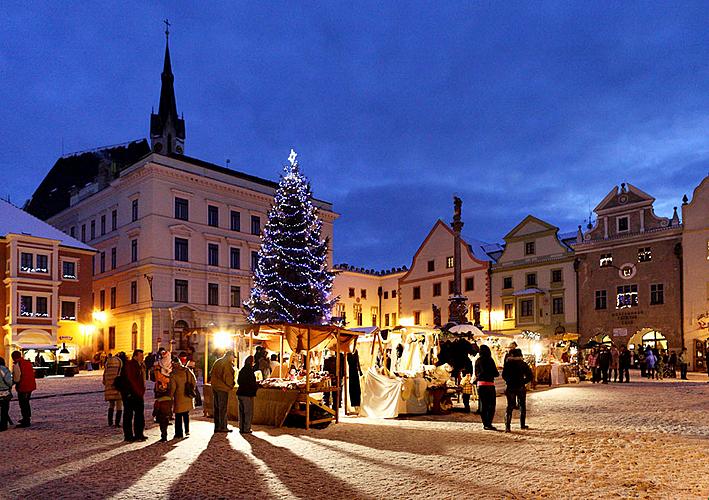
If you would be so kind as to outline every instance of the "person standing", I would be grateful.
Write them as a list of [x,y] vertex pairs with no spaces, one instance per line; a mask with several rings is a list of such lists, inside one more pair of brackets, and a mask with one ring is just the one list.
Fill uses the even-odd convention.
[[20,351],[14,351],[11,356],[13,361],[13,379],[16,386],[17,395],[22,417],[16,426],[22,428],[31,426],[31,410],[30,401],[32,392],[36,389],[36,383],[34,369],[31,362],[23,358]]
[[[228,428],[227,417],[227,413],[229,394],[234,389],[235,383],[235,377],[234,362],[235,356],[233,350],[227,350],[222,357],[216,360],[210,373],[210,380],[212,389],[214,421],[214,433],[221,433],[232,432]],[[249,357],[253,360],[252,356]]]
[[654,379],[654,374],[656,362],[656,359],[653,352],[649,346],[645,353],[646,377],[650,379]]
[[12,396],[13,375],[7,367],[4,358],[0,357],[0,432],[7,430],[9,423],[9,407]]
[[498,430],[492,425],[496,407],[496,392],[494,379],[500,375],[494,360],[493,360],[490,349],[487,345],[481,345],[478,358],[475,364],[475,376],[477,383],[478,395],[481,406],[481,418],[485,430]]
[[239,372],[237,386],[237,393],[239,405],[239,421],[240,433],[245,434],[252,433],[251,426],[253,415],[253,404],[258,388],[254,371],[253,360],[253,356],[248,356],[246,359],[242,368]]
[[664,380],[665,356],[664,350],[660,350],[659,353],[655,353],[655,375],[656,379],[660,380]]
[[159,425],[161,433],[160,442],[167,442],[167,430],[172,412],[173,405],[169,387],[173,369],[173,363],[177,358],[173,359],[168,351],[161,347],[158,353],[158,358],[153,367],[155,383],[154,384],[154,395],[155,397],[153,415]]
[[189,424],[189,413],[195,407],[194,402],[194,397],[196,389],[196,378],[193,372],[179,360],[173,363],[173,370],[170,379],[169,390],[173,403],[173,410],[175,414],[175,433],[174,438],[179,439],[190,435]]
[[613,344],[610,349],[610,355],[611,359],[610,368],[613,378],[613,382],[618,382],[619,358],[620,354],[618,348]]
[[599,373],[598,368],[598,355],[596,349],[597,348],[593,348],[587,358],[588,367],[590,368],[592,377],[591,376],[592,383],[596,384],[599,380],[598,373]]
[[611,361],[611,355],[607,347],[604,345],[598,355],[598,365],[602,379],[602,384],[607,384],[609,380],[609,372]]
[[647,371],[647,367],[646,354],[642,347],[643,346],[637,346],[637,352],[638,363],[641,373],[641,377],[644,378],[647,376],[646,371]]
[[682,380],[687,380],[688,357],[686,348],[682,348],[682,349],[678,357],[678,361],[680,369],[680,375]]
[[632,359],[630,351],[628,350],[626,346],[622,346],[619,356],[619,368],[620,372],[619,377],[619,382],[623,383],[623,379],[625,376],[625,382],[629,384],[629,371],[631,364],[631,359]]
[[[120,356],[109,356],[106,361],[103,377],[104,393],[104,400],[109,403],[108,412],[108,426],[112,426],[119,427],[123,411],[122,396],[115,384],[116,378],[120,375],[123,365]],[[114,409],[115,411],[115,425],[114,422]]]
[[522,351],[516,347],[511,352],[504,364],[502,376],[506,383],[506,394],[507,402],[505,426],[505,432],[510,432],[513,410],[518,406],[520,410],[520,429],[528,429],[526,422],[526,385],[532,381],[533,377],[532,371],[528,364],[524,361]]
[[136,349],[133,354],[132,359],[126,362],[124,368],[124,374],[125,380],[123,384],[124,388],[122,392],[124,407],[124,419],[123,423],[124,439],[129,442],[138,441],[144,441],[148,439],[144,434],[145,421],[144,418],[144,402],[146,373],[145,366],[143,362],[144,352],[140,349]]

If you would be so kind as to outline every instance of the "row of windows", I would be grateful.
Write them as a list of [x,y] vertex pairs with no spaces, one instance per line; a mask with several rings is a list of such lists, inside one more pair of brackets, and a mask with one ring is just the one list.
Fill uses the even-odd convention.
[[[174,298],[175,302],[188,303],[189,297],[189,284],[187,280],[176,279],[174,283]],[[215,283],[208,283],[207,294],[207,305],[220,306],[220,295],[219,284]],[[241,286],[230,286],[230,307],[241,307]]]
[[[397,290],[391,290],[391,292],[387,290],[382,292],[383,298],[384,300],[388,300],[391,293],[391,298],[393,299],[397,297]],[[355,287],[350,287],[348,290],[348,298],[355,298],[356,292]],[[360,289],[360,296],[363,300],[367,298],[367,289]]]
[[[642,247],[637,249],[637,262],[648,262],[652,261],[652,251],[651,247]],[[599,267],[613,267],[613,258],[612,253],[606,253],[600,255],[599,262]]]
[[[184,198],[175,197],[174,204],[174,218],[185,221],[189,221],[189,200]],[[219,227],[220,212],[218,206],[212,205],[208,205],[207,216],[207,225],[214,227]],[[230,229],[233,231],[241,231],[241,212],[234,210],[230,210],[229,217]],[[261,216],[251,215],[251,234],[258,235],[261,233]]]
[[[636,284],[620,285],[616,289],[616,309],[620,309],[636,307],[639,305],[638,287]],[[659,305],[664,304],[664,284],[650,284],[650,305]],[[595,290],[595,309],[600,310],[608,309],[608,297],[607,290]]]
[[[474,277],[466,277],[464,280],[464,291],[474,291]],[[442,295],[442,282],[432,283],[432,295],[435,297]],[[413,299],[417,300],[421,299],[421,287],[416,285],[413,289]],[[454,281],[450,280],[448,283],[448,294],[454,293]]]
[[[32,318],[49,318],[48,303],[48,297],[44,296],[24,295],[20,295],[20,316]],[[62,300],[60,304],[60,320],[76,320],[76,301],[68,301]]]
[[[529,318],[534,316],[534,299],[523,299],[519,300],[519,314],[520,318]],[[551,297],[552,315],[564,315],[564,297],[562,296]],[[504,313],[504,319],[509,320],[514,319],[514,307],[513,303],[506,303],[503,305]]]
[[[107,218],[106,214],[102,214],[99,219],[100,223],[100,236],[107,234]],[[131,211],[132,221],[136,221],[138,217],[138,201],[136,198],[132,203]],[[111,213],[111,227],[110,231],[115,231],[117,228],[117,211],[115,208]],[[90,240],[97,238],[96,221],[95,219],[90,222]],[[81,225],[81,236],[80,238],[82,242],[87,242],[87,227],[85,223]],[[70,226],[69,233],[71,237],[76,238],[76,226]]]
[[[20,257],[20,262],[19,271],[25,273],[34,273],[49,274],[50,270],[49,263],[49,254],[36,254],[28,252],[21,252]],[[75,280],[78,278],[77,271],[77,266],[75,261],[62,260],[62,279],[69,280]]]
[[[550,278],[552,283],[563,283],[563,273],[562,269],[552,269]],[[528,287],[535,287],[538,283],[536,271],[525,275],[525,285]],[[513,289],[513,276],[504,276],[503,279],[503,289]]]
[[[189,240],[177,237],[174,240],[174,257],[176,261],[189,262]],[[208,243],[207,262],[209,266],[219,266],[220,247],[218,244]],[[241,248],[230,247],[229,252],[229,267],[232,269],[241,269]],[[251,251],[251,269],[256,270],[258,263],[258,251]]]
[[[446,269],[450,269],[454,267],[454,256],[450,256],[446,258]],[[435,260],[429,260],[427,263],[427,268],[428,272],[434,272],[435,270]]]

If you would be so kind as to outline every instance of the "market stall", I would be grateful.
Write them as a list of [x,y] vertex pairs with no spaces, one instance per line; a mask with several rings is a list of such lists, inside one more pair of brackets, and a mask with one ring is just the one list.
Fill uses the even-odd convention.
[[534,385],[542,385],[557,386],[578,380],[577,347],[575,343],[578,339],[578,334],[569,333],[561,334],[551,337],[543,337],[539,332],[525,331],[514,339],[525,355],[525,359],[533,369],[534,375]]

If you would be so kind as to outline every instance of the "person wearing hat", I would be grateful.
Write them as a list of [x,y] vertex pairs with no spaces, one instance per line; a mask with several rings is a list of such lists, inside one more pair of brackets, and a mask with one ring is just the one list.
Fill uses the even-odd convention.
[[235,355],[232,350],[227,350],[222,357],[216,360],[210,373],[210,378],[213,397],[214,429],[214,433],[224,433],[231,432],[227,425],[227,412],[229,393],[234,390],[235,384],[235,376],[234,363]]

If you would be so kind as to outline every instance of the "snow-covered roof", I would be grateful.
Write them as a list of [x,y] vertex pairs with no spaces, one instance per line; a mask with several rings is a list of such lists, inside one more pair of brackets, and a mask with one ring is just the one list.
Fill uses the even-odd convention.
[[491,244],[475,239],[463,237],[468,244],[474,256],[479,260],[489,262],[495,262],[495,258],[489,254],[494,254],[494,252],[501,251],[502,249],[499,244]]
[[0,237],[3,237],[10,233],[17,234],[23,234],[46,239],[59,240],[61,245],[86,250],[94,250],[93,248],[69,236],[63,232],[47,223],[40,220],[12,204],[4,200],[0,200]]

